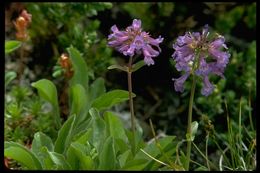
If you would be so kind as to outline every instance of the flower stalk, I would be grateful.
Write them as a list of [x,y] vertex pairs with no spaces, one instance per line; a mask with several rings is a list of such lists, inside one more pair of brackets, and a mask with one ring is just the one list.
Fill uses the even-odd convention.
[[[194,96],[196,85],[196,77],[197,76],[193,75],[192,80],[191,92],[190,97],[189,104],[188,121],[187,130],[187,134],[190,134],[187,136],[191,137],[191,131],[192,115],[192,110],[194,98]],[[187,169],[185,170],[189,170],[190,157],[191,149],[191,141],[192,143],[191,139],[188,139],[187,144],[187,153],[186,158],[187,156],[186,164],[185,168]]]
[[128,83],[129,99],[129,103],[131,118],[131,128],[133,133],[133,137],[134,143],[135,145],[135,123],[134,108],[133,104],[132,89],[132,81],[131,77],[132,73],[132,62],[133,58],[132,55],[129,59],[128,68],[127,75]]

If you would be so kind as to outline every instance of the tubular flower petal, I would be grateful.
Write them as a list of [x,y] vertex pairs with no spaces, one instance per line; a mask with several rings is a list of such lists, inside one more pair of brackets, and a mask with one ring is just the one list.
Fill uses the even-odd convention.
[[[204,85],[202,89],[201,93],[206,96],[210,95],[213,91],[214,87],[209,80],[209,74],[215,74],[224,78],[224,70],[229,61],[230,55],[228,52],[221,50],[222,48],[227,49],[224,36],[219,35],[212,39],[208,39],[209,31],[208,25],[205,25],[201,33],[197,32],[189,33],[191,32],[186,32],[184,36],[179,36],[176,41],[173,45],[173,49],[176,49],[172,56],[176,64],[175,66],[178,71],[185,71],[185,75],[184,75],[178,79],[174,80],[174,86],[176,91],[183,92],[183,86],[182,86],[190,73],[194,72],[194,75],[200,76],[203,80]],[[197,50],[199,53],[199,57],[195,58]]]
[[[136,54],[143,54],[144,56],[144,61],[148,66],[150,65],[154,65],[154,60],[151,58],[156,57],[157,57],[161,51],[159,44],[162,43],[163,39],[160,35],[157,39],[152,38],[147,32],[142,31],[141,24],[141,20],[134,19],[131,26],[128,26],[125,31],[122,31],[118,30],[117,26],[113,25],[111,28],[112,33],[108,36],[108,46],[113,47],[118,51],[126,56],[133,56]],[[154,48],[155,46],[157,49],[156,51]]]

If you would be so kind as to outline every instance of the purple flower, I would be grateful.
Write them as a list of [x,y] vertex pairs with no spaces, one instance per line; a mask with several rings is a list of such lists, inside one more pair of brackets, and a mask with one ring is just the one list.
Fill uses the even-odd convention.
[[[173,45],[173,49],[176,49],[172,56],[176,63],[175,67],[179,71],[185,71],[184,75],[177,79],[172,79],[175,81],[174,86],[176,91],[183,92],[183,84],[190,74],[193,74],[199,76],[203,79],[203,87],[200,94],[207,96],[211,94],[214,90],[214,86],[210,83],[209,78],[209,74],[215,74],[220,76],[224,78],[224,70],[226,66],[229,61],[230,54],[227,52],[221,50],[222,48],[227,49],[227,47],[224,42],[226,41],[223,36],[217,34],[212,40],[208,38],[209,33],[208,29],[208,25],[205,25],[201,33],[197,32],[189,33],[191,32],[186,32],[184,36],[179,36],[176,41]],[[196,54],[199,53],[199,56]]]
[[[154,60],[151,58],[156,57],[157,57],[161,51],[159,45],[163,40],[164,39],[160,36],[156,39],[150,37],[150,35],[146,32],[142,31],[141,24],[141,20],[134,19],[132,25],[127,27],[125,31],[119,31],[116,25],[111,26],[111,30],[113,33],[108,36],[108,45],[115,48],[118,51],[126,56],[133,56],[136,54],[143,54],[144,56],[144,61],[148,66],[154,64]],[[156,46],[157,50],[154,49]]]

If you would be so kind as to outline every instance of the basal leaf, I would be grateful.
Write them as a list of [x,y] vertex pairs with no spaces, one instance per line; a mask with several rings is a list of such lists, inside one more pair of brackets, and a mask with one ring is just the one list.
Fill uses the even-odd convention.
[[5,156],[13,159],[17,161],[29,169],[35,170],[39,170],[42,169],[42,166],[39,160],[31,151],[20,144],[13,142],[5,142],[4,147],[4,154]]
[[87,94],[88,90],[88,81],[89,83],[88,69],[87,65],[85,61],[82,57],[79,51],[75,48],[71,46],[67,50],[69,53],[69,57],[71,58],[72,64],[74,70],[74,74],[72,78],[71,79],[71,85],[77,84],[81,84],[85,89]]
[[68,120],[65,122],[61,128],[58,133],[58,136],[55,143],[54,150],[55,152],[63,154],[64,153],[65,153],[69,145],[72,141],[73,135],[73,130],[76,116],[75,115],[71,115]]
[[53,107],[54,117],[57,129],[58,128],[60,128],[61,124],[59,109],[57,93],[57,90],[54,84],[49,80],[45,79],[42,79],[38,81],[31,84],[33,87],[37,89],[40,96],[42,98],[50,103]]
[[[94,107],[100,110],[109,108],[117,104],[127,100],[129,99],[129,95],[128,91],[120,90],[115,90],[108,92],[102,95],[93,101],[95,102],[92,103],[92,107]],[[133,92],[132,95],[132,97],[134,97],[136,96]]]
[[102,150],[99,156],[99,165],[98,169],[103,170],[114,170],[116,167],[116,156],[114,144],[114,139],[112,137],[108,137],[104,143],[103,145],[104,145]]

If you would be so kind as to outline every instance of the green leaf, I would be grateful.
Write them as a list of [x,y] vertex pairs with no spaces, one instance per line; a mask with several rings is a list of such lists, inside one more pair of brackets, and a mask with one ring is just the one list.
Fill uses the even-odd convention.
[[75,84],[77,85],[73,85],[70,89],[70,94],[72,99],[71,104],[71,110],[70,115],[76,114],[76,122],[79,123],[86,117],[82,117],[87,114],[84,114],[84,110],[86,109],[87,102],[86,93],[84,87],[80,84]]
[[[127,130],[126,133],[127,137],[131,147],[132,151],[132,153],[135,153],[140,150],[138,149],[141,148],[145,145],[143,139],[142,140],[142,135],[141,131],[137,130],[135,131],[135,135],[133,135],[133,132],[129,130]],[[134,139],[135,136],[135,141]]]
[[88,84],[89,80],[88,73],[88,69],[87,65],[85,61],[82,57],[79,51],[75,48],[71,46],[72,47],[67,48],[67,50],[69,53],[69,57],[71,58],[72,64],[74,70],[74,74],[70,82],[71,85],[76,84],[81,84],[85,89],[87,94],[88,90]]
[[29,150],[20,144],[13,142],[5,142],[4,145],[4,154],[5,156],[13,159],[17,161],[29,169],[33,169],[34,170],[38,169],[42,169],[41,163],[40,162],[36,156]]
[[5,73],[5,89],[9,83],[16,78],[17,74],[15,73],[17,72],[9,71]]
[[61,154],[65,153],[69,145],[72,141],[73,135],[73,130],[75,122],[76,117],[75,115],[71,115],[68,120],[65,122],[61,128],[58,133],[58,136],[55,142],[54,151]]
[[11,41],[5,41],[5,54],[8,54],[19,48],[22,44],[22,42],[14,40],[9,40]]
[[121,169],[124,170],[139,171],[144,169],[148,162],[146,161],[148,160],[142,159],[135,159],[137,160],[132,160],[126,163],[126,165]]
[[110,66],[106,69],[112,70],[110,69],[117,69],[123,71],[128,72],[128,67],[124,66],[121,66],[117,64],[115,64]]
[[84,144],[88,141],[91,136],[91,135],[93,132],[92,128],[88,128],[86,132],[82,134],[79,138],[76,139],[76,143],[77,142],[81,144]]
[[[102,95],[93,101],[95,102],[92,103],[92,107],[94,107],[100,110],[109,108],[117,104],[127,100],[129,99],[129,95],[128,91],[120,90],[115,90],[108,92]],[[132,95],[132,97],[134,97],[136,96],[133,92]]]
[[122,123],[119,118],[120,117],[118,117],[111,112],[108,112],[108,111],[104,113],[104,118],[106,125],[106,133],[108,133],[107,136],[111,136],[115,139],[117,138],[121,139],[125,142],[127,142],[127,137],[125,133],[124,127]]
[[85,154],[86,153],[84,147],[85,149],[84,145],[77,142],[72,142],[70,146],[68,150],[67,149],[67,154],[68,162],[71,164],[72,168],[72,169],[79,170],[93,170],[94,168],[94,162],[91,158],[91,157]]
[[100,152],[103,146],[103,142],[105,138],[105,133],[106,125],[103,119],[100,118],[100,115],[97,109],[93,108],[92,107],[89,111],[90,114],[92,118],[92,125],[91,127],[93,132],[91,138],[90,137],[90,142],[97,148],[98,152]]
[[40,160],[43,166],[43,169],[46,170],[52,170],[57,168],[51,158],[48,152],[48,148],[45,146],[44,146],[40,148],[40,153],[38,153],[39,160]]
[[144,61],[145,60],[142,60],[140,61],[135,64],[134,65],[133,63],[132,72],[138,71],[137,70],[146,65]]
[[126,150],[123,154],[119,155],[118,158],[120,166],[120,168],[126,167],[125,166],[126,164],[128,159],[130,158],[128,157],[132,157],[132,155],[131,150]]
[[193,141],[195,138],[195,136],[197,132],[198,127],[198,123],[199,122],[195,121],[191,123],[191,135],[187,133],[186,135],[186,139],[189,141]]
[[103,170],[114,170],[116,167],[116,156],[114,144],[114,139],[112,137],[108,137],[104,143],[103,149],[102,150],[99,156],[99,165],[98,169]]
[[49,137],[43,133],[41,132],[37,132],[36,134],[35,132],[34,138],[32,144],[32,152],[33,152],[38,156],[41,151],[41,147],[45,147],[44,146],[50,151],[53,151],[54,148],[53,143],[50,137]]
[[48,154],[54,164],[55,164],[56,168],[56,169],[61,170],[71,170],[71,168],[67,161],[65,159],[63,155],[55,152],[49,152],[48,150]]
[[[175,136],[166,136],[166,137],[159,139],[158,142],[165,154],[166,152],[168,156],[170,156],[177,150],[175,150],[177,145],[178,144],[173,142],[174,138],[175,140]],[[154,140],[153,142],[146,146],[143,150],[150,155],[155,158],[163,162],[166,162],[165,158],[162,154],[158,147],[158,145],[157,147]],[[153,170],[159,168],[160,164],[153,160],[141,151],[139,151],[136,155],[134,159],[134,160],[139,159],[145,159],[148,161],[146,167],[145,165],[145,170]]]
[[90,86],[89,97],[90,99],[88,100],[92,101],[106,92],[104,81],[104,79],[102,78],[97,78]]
[[53,107],[54,117],[57,129],[58,128],[60,128],[61,124],[59,109],[57,93],[57,90],[54,84],[49,80],[46,79],[42,79],[38,81],[31,84],[33,87],[37,89],[40,96],[42,98],[49,102]]

